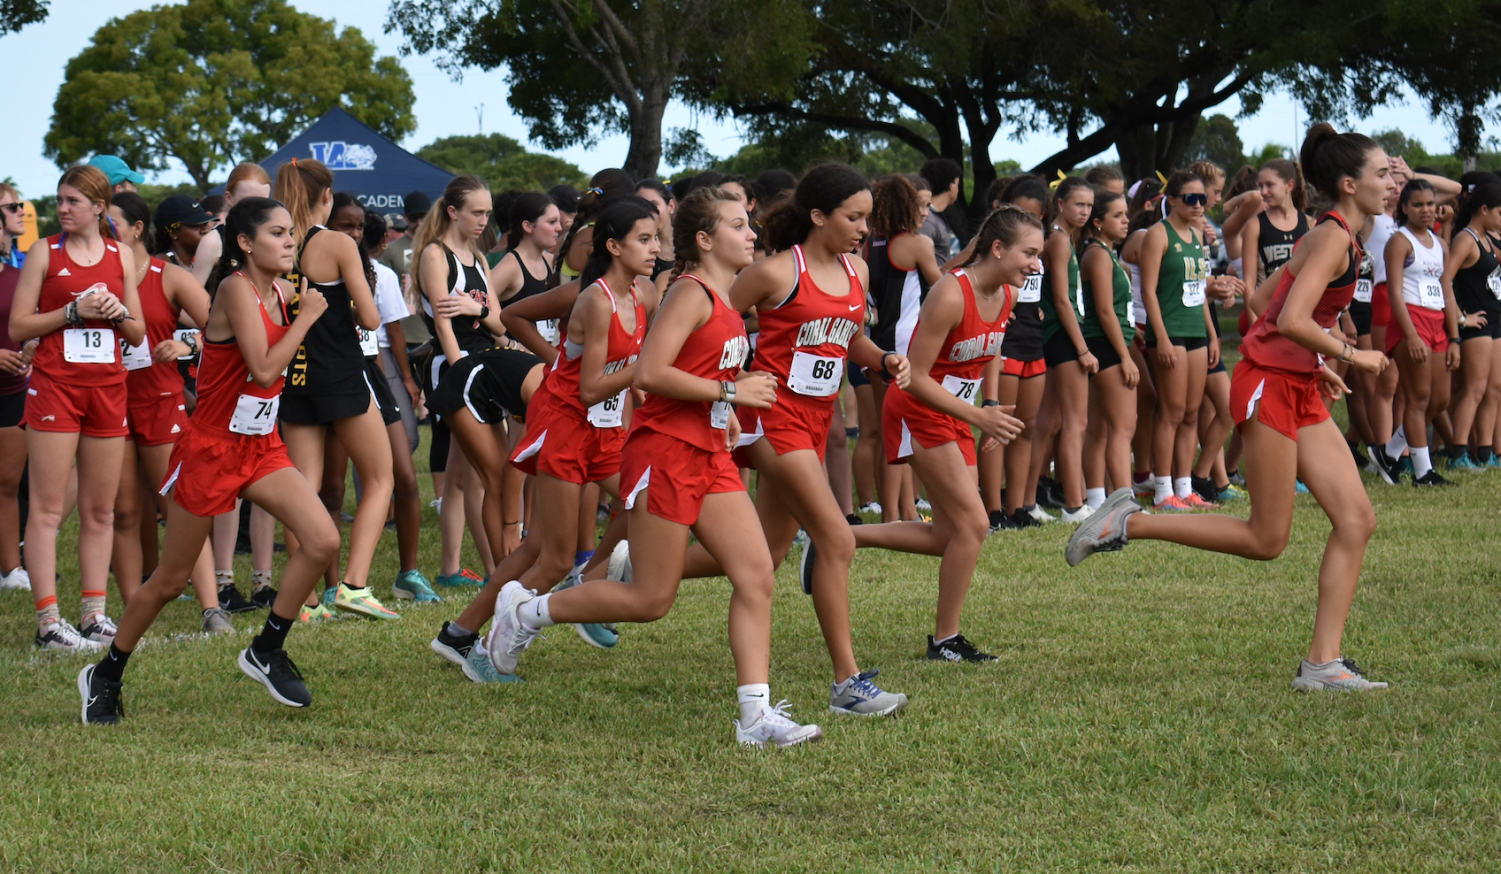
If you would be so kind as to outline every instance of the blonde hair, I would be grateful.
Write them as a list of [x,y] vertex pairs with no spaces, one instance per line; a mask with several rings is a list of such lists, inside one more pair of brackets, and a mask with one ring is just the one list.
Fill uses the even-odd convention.
[[[412,249],[415,259],[419,259],[428,245],[442,240],[453,222],[448,213],[448,207],[461,209],[469,196],[476,191],[488,191],[487,183],[477,176],[470,174],[455,176],[447,185],[442,195],[432,206],[421,222],[414,236]],[[477,257],[484,258],[486,253],[477,240],[470,245]]]
[[294,237],[301,241],[316,224],[313,215],[313,209],[324,193],[333,187],[333,173],[322,163],[316,160],[299,161],[295,158],[278,166],[273,197],[287,208],[293,221]]
[[249,162],[238,164],[231,172],[224,187],[225,195],[232,195],[239,183],[247,181],[269,185],[271,184],[271,177],[264,168],[257,164]]

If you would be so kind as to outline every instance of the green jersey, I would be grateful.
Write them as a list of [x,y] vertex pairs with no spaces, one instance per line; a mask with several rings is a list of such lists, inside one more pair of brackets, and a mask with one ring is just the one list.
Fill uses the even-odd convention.
[[[1040,305],[1043,320],[1042,337],[1044,343],[1062,329],[1058,318],[1052,286],[1052,273],[1045,270],[1041,278],[1041,294]],[[1080,288],[1080,276],[1077,256],[1070,242],[1067,282],[1068,280],[1069,298],[1073,301],[1076,320],[1084,315],[1084,306]],[[1053,230],[1058,233],[1066,233],[1055,225]]]
[[[1101,242],[1092,239],[1085,242],[1086,252],[1090,244],[1097,245],[1109,254],[1112,260],[1113,280],[1113,315],[1120,326],[1125,341],[1128,345],[1133,341],[1136,331],[1132,303],[1131,282],[1113,250]],[[1081,297],[1084,303],[1085,312],[1081,322],[1081,332],[1084,337],[1106,337],[1095,301],[1094,290],[1088,277],[1081,277]]]
[[1208,266],[1199,238],[1191,228],[1188,241],[1179,236],[1170,222],[1165,219],[1161,223],[1167,235],[1167,248],[1162,258],[1156,289],[1157,296],[1163,322],[1169,337],[1206,338],[1207,330],[1204,315]]

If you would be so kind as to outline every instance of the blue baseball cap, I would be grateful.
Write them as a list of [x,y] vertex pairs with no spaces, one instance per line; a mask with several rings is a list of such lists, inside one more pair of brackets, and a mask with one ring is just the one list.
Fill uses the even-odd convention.
[[128,181],[137,185],[145,183],[145,179],[143,175],[133,170],[119,157],[112,155],[96,155],[87,164],[104,172],[112,186]]

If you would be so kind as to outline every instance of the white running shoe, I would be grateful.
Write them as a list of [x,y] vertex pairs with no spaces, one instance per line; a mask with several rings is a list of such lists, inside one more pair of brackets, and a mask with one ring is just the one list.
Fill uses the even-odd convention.
[[915,502],[916,509],[923,512],[929,512],[932,510],[932,506],[930,502],[923,498],[918,498]]
[[745,746],[782,748],[816,741],[822,738],[822,731],[818,725],[800,725],[791,720],[784,699],[773,708],[765,708],[749,726],[742,726],[740,720],[734,720],[737,742]]
[[515,674],[518,654],[527,648],[541,633],[527,627],[519,618],[519,608],[536,597],[533,591],[523,588],[518,580],[507,582],[497,597],[496,609],[490,632],[486,640],[486,647],[491,664],[500,674]]
[[112,642],[117,632],[116,624],[102,612],[94,616],[92,621],[87,624],[79,631],[85,639],[108,646]]
[[633,578],[633,568],[628,541],[622,540],[613,549],[607,565],[607,575],[609,579],[625,582],[631,582]]
[[1035,504],[1026,509],[1027,514],[1033,519],[1039,523],[1044,524],[1056,521],[1058,520],[1042,508],[1040,504]]
[[862,514],[868,513],[878,515],[882,514],[882,506],[877,502],[869,502],[860,506],[858,512]]
[[38,631],[35,640],[36,647],[46,651],[81,653],[96,653],[106,648],[103,644],[87,639],[65,619],[61,619],[54,623],[49,623],[45,628]]
[[1315,665],[1305,659],[1301,663],[1292,685],[1295,691],[1368,691],[1388,688],[1388,683],[1370,681],[1365,678],[1364,673],[1352,659],[1341,657],[1323,665]]
[[31,583],[28,572],[23,567],[17,567],[8,573],[0,574],[0,591],[31,591]]
[[1080,523],[1087,519],[1094,513],[1094,509],[1085,504],[1076,510],[1072,511],[1065,509],[1062,513],[1061,517],[1063,522],[1070,523]]

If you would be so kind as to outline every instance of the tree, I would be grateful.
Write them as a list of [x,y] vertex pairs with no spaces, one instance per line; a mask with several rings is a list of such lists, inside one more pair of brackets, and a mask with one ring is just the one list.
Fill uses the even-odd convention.
[[1238,134],[1238,127],[1232,119],[1222,114],[1216,114],[1206,118],[1201,118],[1185,155],[1186,164],[1204,159],[1213,162],[1232,174],[1246,163],[1243,143]]
[[580,185],[588,177],[575,165],[554,156],[529,152],[515,139],[499,134],[477,136],[453,136],[439,139],[417,151],[417,155],[455,174],[470,173],[485,179],[491,189],[497,191],[510,189],[545,190],[562,183]]
[[393,0],[386,24],[386,32],[401,31],[406,41],[402,52],[439,53],[439,63],[457,76],[465,68],[508,69],[509,106],[529,122],[529,137],[552,149],[595,144],[603,132],[618,131],[629,134],[630,144],[624,168],[636,178],[655,176],[663,151],[662,117],[673,97],[686,97],[707,106],[706,96],[687,84],[714,71],[726,84],[719,96],[729,96],[748,85],[779,92],[788,90],[810,47],[798,26],[803,18],[788,0],[462,0]]
[[40,22],[46,19],[49,11],[49,0],[0,0],[0,35],[17,32],[27,25]]
[[333,107],[340,106],[389,138],[399,140],[415,128],[411,80],[394,57],[376,58],[374,46],[352,27],[337,33],[330,21],[296,11],[286,0],[191,0],[179,6],[158,6],[111,21],[95,33],[90,46],[69,62],[54,105],[52,125],[44,140],[45,154],[63,167],[91,153],[116,153],[137,169],[165,170],[173,160],[182,164],[201,190],[208,191],[211,173],[240,161],[263,157]]

